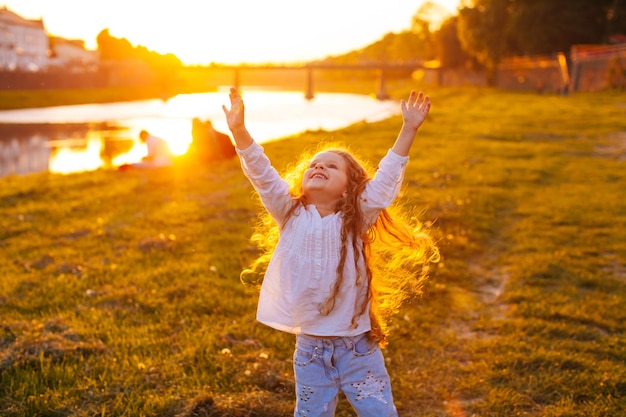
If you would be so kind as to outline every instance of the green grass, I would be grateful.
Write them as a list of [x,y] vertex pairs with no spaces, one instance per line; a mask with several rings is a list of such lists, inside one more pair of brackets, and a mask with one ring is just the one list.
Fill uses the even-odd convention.
[[[400,416],[616,416],[626,414],[626,189],[626,96],[608,92],[561,97],[466,88],[432,90],[433,108],[413,150],[401,198],[422,213],[439,242],[444,260],[434,268],[424,295],[404,307],[395,320],[386,357]],[[256,290],[240,284],[238,274],[254,258],[254,249],[248,241],[258,206],[236,160],[207,166],[183,166],[150,172],[101,171],[63,176],[45,174],[0,178],[0,416],[285,416],[293,414],[292,337],[255,323]],[[365,158],[377,161],[396,138],[400,118],[370,124],[360,123],[338,132],[312,132],[264,145],[279,171],[302,149],[328,139],[346,142]],[[340,403],[338,416],[354,415],[344,398]],[[406,90],[396,89],[395,96],[406,95]]]

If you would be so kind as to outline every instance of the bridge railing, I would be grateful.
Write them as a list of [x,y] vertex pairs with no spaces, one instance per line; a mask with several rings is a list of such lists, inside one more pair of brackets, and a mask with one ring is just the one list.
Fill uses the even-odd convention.
[[423,63],[407,64],[365,64],[341,65],[318,63],[311,63],[299,65],[220,65],[212,66],[211,69],[227,70],[233,72],[233,80],[232,85],[236,88],[240,89],[242,77],[241,72],[251,70],[255,71],[262,70],[287,70],[302,71],[306,72],[305,98],[310,99],[314,99],[314,72],[317,70],[329,71],[338,70],[344,71],[349,70],[376,70],[376,75],[375,94],[377,99],[384,100],[389,98],[386,88],[386,73],[399,70],[406,71],[413,71],[424,67]]

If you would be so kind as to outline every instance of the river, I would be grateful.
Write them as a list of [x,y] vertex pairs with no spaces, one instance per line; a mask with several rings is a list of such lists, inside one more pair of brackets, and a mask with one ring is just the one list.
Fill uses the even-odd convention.
[[[193,118],[211,120],[217,130],[229,133],[221,106],[228,105],[228,88],[222,88],[212,93],[181,94],[166,101],[156,99],[121,103],[93,104],[17,110],[0,111],[0,177],[14,174],[21,175],[39,172],[48,172],[64,174],[101,169],[114,169],[120,165],[139,161],[146,152],[145,145],[138,140],[139,131],[144,129],[167,140],[175,154],[184,154],[191,141],[191,122]],[[365,95],[330,93],[318,93],[313,100],[307,100],[301,91],[272,91],[249,88],[243,91],[246,107],[246,124],[255,139],[261,143],[309,130],[335,130],[360,121],[375,121],[384,119],[399,113],[399,104],[391,101],[380,101]]]

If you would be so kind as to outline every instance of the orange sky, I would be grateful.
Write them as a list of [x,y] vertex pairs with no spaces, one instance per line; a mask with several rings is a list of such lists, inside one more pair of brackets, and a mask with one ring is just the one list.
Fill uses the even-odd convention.
[[[296,0],[229,0],[225,1],[199,0],[156,1],[152,0],[114,0],[100,1],[78,0],[12,0],[0,3],[21,16],[30,19],[42,18],[48,34],[73,39],[83,39],[88,49],[96,49],[96,36],[102,29],[109,28],[111,36],[127,38],[133,45],[142,45],[160,53],[174,53],[186,64],[218,62],[223,63],[295,62],[322,58],[361,48],[381,38],[385,33],[402,31],[410,27],[412,17],[425,0],[318,0],[305,2]],[[453,13],[460,0],[435,0]]]

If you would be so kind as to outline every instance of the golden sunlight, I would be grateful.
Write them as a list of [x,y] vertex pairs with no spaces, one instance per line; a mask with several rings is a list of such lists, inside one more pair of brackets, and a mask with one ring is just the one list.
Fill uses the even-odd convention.
[[456,13],[460,0],[426,0],[421,5],[417,13],[421,19],[429,22],[430,30],[438,30],[445,20]]
[[[175,155],[183,155],[187,150],[192,140],[191,131],[191,120],[185,116],[180,118],[165,118],[145,120],[141,128],[147,130],[151,134],[162,138],[167,141],[171,151]],[[133,155],[137,152],[139,153],[143,152],[144,157],[147,150],[145,145],[138,141],[131,151]],[[135,136],[138,137],[138,132]]]
[[94,170],[102,166],[103,163],[101,157],[102,143],[99,138],[90,138],[80,147],[64,147],[53,151],[49,163],[49,172],[64,174],[75,172]]
[[186,64],[284,62],[299,62],[324,58],[362,48],[380,39],[387,33],[410,29],[411,20],[421,5],[428,1],[440,5],[454,14],[461,0],[397,0],[391,3],[384,3],[377,0],[319,0],[305,4],[288,0],[234,0],[226,2],[168,2],[112,0],[94,3],[81,0],[60,0],[53,2],[25,0],[7,0],[2,4],[26,19],[42,19],[49,35],[84,41],[88,49],[97,50],[97,35],[106,28],[112,36],[126,39],[134,46],[141,45],[159,53],[173,53]]
[[[103,155],[104,148],[103,139],[98,133],[92,132],[85,141],[56,141],[51,144],[53,149],[50,157],[49,172],[64,174],[76,172],[95,170],[104,167],[107,163]],[[145,123],[147,130],[153,132],[167,141],[173,154],[177,156],[185,154],[191,142],[190,124],[188,120],[172,120],[162,119],[155,123]],[[127,151],[115,156],[110,160],[110,164],[115,167],[125,164],[140,162],[147,153],[146,145],[136,138],[131,148]]]
[[462,2],[467,0],[430,0],[434,3],[440,4],[441,5],[446,8],[450,12],[454,14],[461,5]]

